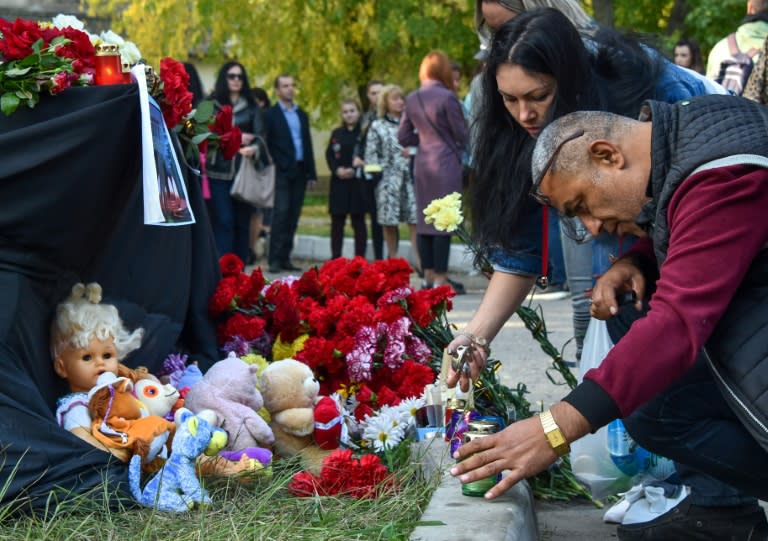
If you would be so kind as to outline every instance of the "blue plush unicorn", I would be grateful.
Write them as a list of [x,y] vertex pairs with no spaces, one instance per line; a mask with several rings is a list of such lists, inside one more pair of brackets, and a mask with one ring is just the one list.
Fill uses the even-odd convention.
[[142,491],[140,487],[141,469],[141,457],[137,455],[132,456],[129,468],[129,481],[132,494],[140,504],[162,511],[173,512],[186,512],[196,505],[206,505],[212,503],[207,490],[202,487],[196,475],[195,462],[199,454],[214,455],[223,448],[227,440],[226,432],[216,427],[212,419],[203,412],[197,415],[184,408],[180,408],[175,415],[176,432],[172,444],[172,452],[165,464],[148,482]]

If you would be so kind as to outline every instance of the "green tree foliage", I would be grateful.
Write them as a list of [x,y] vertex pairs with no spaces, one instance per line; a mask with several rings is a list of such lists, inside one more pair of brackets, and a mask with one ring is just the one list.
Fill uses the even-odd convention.
[[[275,76],[282,73],[294,74],[299,82],[300,102],[308,109],[319,113],[319,124],[330,125],[338,120],[338,104],[341,97],[356,96],[363,100],[365,82],[373,78],[400,84],[407,91],[416,87],[419,62],[428,51],[439,47],[459,63],[467,76],[475,66],[473,58],[478,42],[473,30],[474,0],[282,0],[278,2],[271,0],[87,0],[91,14],[112,14],[112,28],[137,44],[149,62],[157,66],[161,57],[170,56],[180,60],[200,60],[217,64],[229,59],[237,59],[245,65],[254,82],[270,87]],[[656,37],[655,44],[668,55],[675,40],[683,36],[699,41],[705,54],[713,44],[736,28],[746,12],[746,0],[584,0],[587,11],[596,15],[601,24]]]
[[623,31],[629,31],[656,36],[656,44],[663,52],[670,52],[675,41],[681,37],[686,37],[697,41],[706,55],[711,47],[722,38],[735,30],[741,20],[746,14],[747,0],[589,0],[585,2],[586,9],[596,15],[602,24],[615,27]]
[[150,63],[158,66],[160,58],[170,55],[179,60],[196,59],[217,63],[234,58],[244,64],[252,78],[270,87],[275,75],[289,72],[298,79],[301,105],[319,113],[321,123],[337,122],[339,99],[343,96],[362,96],[366,82],[371,79],[380,79],[402,85],[407,92],[418,85],[418,67],[423,56],[432,49],[440,48],[461,64],[466,74],[472,69],[478,42],[472,27],[474,0],[438,0],[431,2],[416,0],[249,0],[89,0],[91,14],[113,14],[112,28],[137,44]]

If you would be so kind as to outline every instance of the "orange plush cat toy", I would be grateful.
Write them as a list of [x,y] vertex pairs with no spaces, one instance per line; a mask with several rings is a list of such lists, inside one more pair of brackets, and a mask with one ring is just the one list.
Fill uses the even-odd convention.
[[92,435],[107,447],[132,449],[133,454],[140,455],[146,471],[154,470],[159,464],[154,460],[166,458],[167,452],[165,444],[174,428],[174,423],[155,415],[143,416],[140,402],[132,394],[133,383],[128,379],[107,372],[99,376],[97,384],[89,393],[89,410],[92,420]]

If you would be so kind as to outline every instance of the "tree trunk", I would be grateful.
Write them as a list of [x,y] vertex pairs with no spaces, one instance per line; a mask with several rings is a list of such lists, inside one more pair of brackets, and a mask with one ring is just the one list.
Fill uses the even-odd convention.
[[609,27],[614,27],[613,0],[593,0],[592,5],[594,9],[595,19],[602,25]]
[[686,0],[675,0],[673,7],[670,13],[670,15],[665,33],[667,35],[671,35],[679,29],[684,28],[685,19],[690,9]]

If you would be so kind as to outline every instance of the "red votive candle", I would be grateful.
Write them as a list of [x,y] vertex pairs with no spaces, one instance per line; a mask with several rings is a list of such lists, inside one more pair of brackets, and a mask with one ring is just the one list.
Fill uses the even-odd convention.
[[110,44],[101,44],[96,47],[94,83],[97,85],[104,85],[123,84],[124,80],[118,46]]
[[131,84],[132,82],[131,69],[131,65],[128,63],[122,63],[121,68],[122,69],[123,83],[127,84]]

